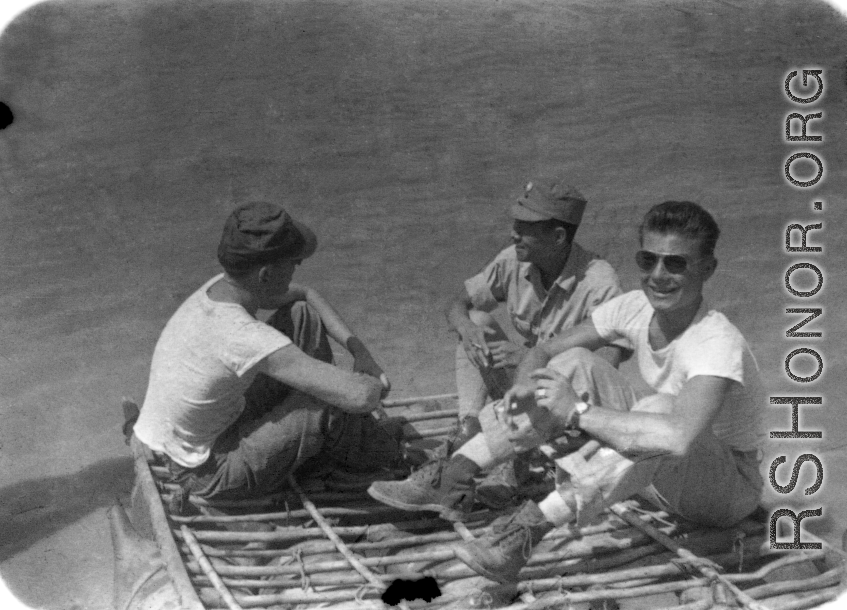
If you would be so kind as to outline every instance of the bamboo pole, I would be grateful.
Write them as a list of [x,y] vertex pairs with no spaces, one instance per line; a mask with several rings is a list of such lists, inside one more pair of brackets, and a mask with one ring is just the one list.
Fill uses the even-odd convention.
[[[572,559],[623,550],[644,544],[650,540],[647,536],[628,528],[617,529],[617,534],[625,534],[634,531],[634,536],[617,539],[605,538],[602,532],[593,536],[585,536],[576,541],[576,546],[544,553],[539,553],[530,560],[529,567],[537,566],[561,559]],[[430,562],[452,558],[452,550],[427,550],[418,552],[404,553],[383,557],[362,559],[367,566],[378,567],[407,562]],[[333,571],[344,567],[344,562],[331,560],[311,564],[309,569],[315,572]],[[276,570],[255,575],[294,573],[284,566],[258,566],[250,567],[244,566],[237,569]],[[389,540],[382,543],[349,543],[348,548],[359,550],[371,550],[379,545],[390,549]],[[444,533],[433,535],[416,537],[419,542],[436,542],[445,541],[442,537]],[[322,547],[309,550],[316,553],[331,551],[335,549]],[[230,532],[195,532],[195,536],[206,534],[222,534]],[[553,539],[567,540],[573,538],[563,531],[563,535]],[[291,552],[291,549],[276,551],[276,556]],[[454,541],[458,539],[456,533],[450,532],[450,540]],[[256,551],[250,554],[262,556],[270,554]],[[475,533],[482,533],[486,528],[474,528]],[[407,542],[414,537],[393,542]],[[267,534],[281,534],[287,532],[270,532]],[[251,536],[262,532],[250,532]],[[334,528],[338,530],[354,528]],[[288,534],[299,534],[295,531]],[[221,555],[226,556],[225,550]]]
[[818,589],[823,587],[835,585],[839,582],[844,575],[843,569],[839,568],[833,568],[817,576],[804,579],[775,582],[762,585],[746,590],[745,593],[752,597],[757,599],[779,595],[784,593]]
[[[651,607],[651,610],[718,610],[718,607],[714,606],[712,599],[707,598],[684,604],[671,606]],[[500,610],[527,610],[529,607],[529,603],[520,602],[500,608]]]
[[[453,542],[460,539],[460,535],[454,531],[441,531],[433,533],[394,538],[373,542],[358,542],[348,543],[348,547],[352,550],[360,551],[383,550],[441,542]],[[617,519],[613,521],[609,520],[596,525],[583,527],[579,533],[579,538],[584,540],[598,535],[615,532],[625,534],[635,530],[622,521]],[[241,550],[243,549],[226,550],[218,549],[204,545],[202,550],[210,556],[249,557],[275,557],[289,550],[269,549]],[[577,537],[571,530],[561,529],[552,532],[546,536],[544,540],[565,540]],[[320,544],[312,544],[302,553],[305,555],[335,550],[331,542],[326,541],[326,545]],[[469,528],[470,532],[478,534],[487,531],[486,526]],[[326,514],[324,508],[321,513]]]
[[835,600],[842,591],[841,586],[834,586],[812,595],[806,596],[800,599],[793,600],[767,601],[770,610],[803,610],[811,608],[815,608],[826,602]]
[[380,580],[375,577],[371,571],[367,569],[351,551],[336,533],[310,500],[305,495],[292,475],[288,474],[288,480],[289,484],[294,491],[298,494],[304,507],[311,513],[312,517],[324,532],[327,537],[334,543],[337,549],[346,559],[351,566],[379,591],[383,591],[386,587]]
[[[389,556],[357,559],[357,563],[363,568],[373,568],[405,563],[445,561],[455,557],[451,548],[443,550]],[[264,566],[236,566],[221,566],[219,570],[220,574],[230,576],[266,576],[300,574],[302,569],[298,565]],[[342,560],[317,561],[306,566],[306,573],[310,575],[323,572],[331,572],[342,571],[348,568],[349,559]],[[197,566],[189,564],[188,569],[197,571]]]
[[[668,563],[667,564],[624,569],[600,573],[584,573],[567,576],[524,580],[518,586],[520,592],[522,588],[539,592],[565,587],[569,588],[630,582],[637,579],[652,580],[664,577],[681,575],[678,566]],[[396,572],[382,575],[376,574],[377,578],[388,581],[399,578],[413,579],[431,575],[440,583],[450,582],[476,576],[475,572],[465,566],[460,566],[462,570],[454,569],[449,570],[400,573]],[[270,580],[227,577],[221,578],[225,584],[233,588],[287,588],[300,585],[300,576],[289,575],[289,577]],[[357,574],[320,573],[309,575],[310,583],[315,586],[363,584],[364,580]],[[750,576],[750,579],[760,579],[776,569],[802,561],[807,561],[806,557],[788,555],[764,566]],[[710,557],[717,563],[722,564],[730,563],[737,557],[733,552]],[[203,576],[196,575],[191,579],[196,583],[207,584]],[[819,556],[808,557],[808,559],[820,558],[825,555],[821,552]]]
[[158,489],[149,468],[148,456],[144,445],[133,435],[129,441],[132,449],[137,486],[140,491],[139,497],[145,508],[151,523],[156,543],[160,551],[163,563],[180,601],[180,607],[184,610],[203,610],[202,605],[191,583],[187,572],[174,540],[170,533],[170,528],[163,504],[160,499]]
[[[602,585],[645,577],[652,578],[677,575],[681,575],[678,567],[672,564],[658,565],[599,574],[535,580],[528,583],[521,582],[518,586],[518,590],[529,589],[541,591],[581,586]],[[595,599],[611,598],[616,599],[658,593],[663,591],[641,586],[622,588],[609,588],[595,591],[601,594],[599,598],[581,597],[582,593],[569,593],[545,596],[536,603],[529,606],[529,610],[542,610]],[[763,566],[757,572],[727,575],[726,578],[734,583],[749,582],[759,580],[777,569],[812,558],[811,556],[786,556]],[[838,569],[828,571],[825,576],[805,581],[795,581],[790,590],[797,590],[801,588],[800,583],[811,583],[813,589],[830,584]],[[672,588],[670,583],[660,583],[671,587],[666,592],[698,586],[708,585],[711,581],[710,577],[676,581]],[[754,595],[754,588],[745,592],[752,597],[763,597],[758,594]],[[813,558],[822,558],[825,554],[821,552]],[[769,591],[769,585],[765,585],[761,590]],[[732,556],[725,553],[721,558]],[[775,586],[772,591],[780,592]],[[784,583],[774,583],[782,586]]]
[[[647,576],[654,570],[665,570],[671,573],[679,573],[678,567],[669,564],[647,568],[634,568],[611,573],[591,575],[582,574],[571,577],[555,578],[518,583],[519,591],[543,591],[547,587],[554,589],[560,586],[574,586],[596,584],[607,584],[611,582]],[[820,551],[814,554],[809,553],[802,557],[787,556],[762,567],[755,574],[731,575],[731,579],[736,581],[758,579],[774,569],[802,560],[823,558],[824,553]],[[250,606],[275,603],[296,603],[299,598],[295,599],[289,594],[275,596],[252,597]],[[302,603],[324,601],[340,601],[345,593],[332,592],[318,597],[312,595],[307,599],[302,600]],[[650,589],[638,587],[630,590],[630,595],[637,596],[646,594]],[[621,590],[613,589],[598,594],[600,599],[619,594]],[[437,600],[444,603],[461,600],[461,596]],[[684,608],[690,610],[700,606],[687,604],[673,608],[677,610]],[[681,581],[683,588],[692,587],[693,581]],[[258,581],[272,587],[272,581]],[[526,607],[526,604],[510,606],[510,608]],[[725,554],[721,557],[734,557],[734,554]],[[351,599],[352,593],[348,592],[346,599]],[[571,596],[568,601],[578,601]],[[657,543],[655,548],[662,548]],[[437,574],[440,579],[443,575]]]
[[[303,519],[311,516],[308,510],[304,508],[283,511],[235,515],[215,515],[171,516],[172,520],[177,523],[193,524],[198,523],[229,523],[252,522],[257,523],[261,522],[294,519]],[[326,517],[353,516],[381,516],[405,512],[398,509],[384,505],[371,504],[360,507],[328,507],[320,509],[322,515]]]
[[[664,593],[672,593],[698,586],[707,586],[713,581],[708,576],[694,579],[683,580],[629,588],[599,589],[581,592],[548,595],[534,602],[524,606],[528,610],[545,610],[551,608],[565,607],[569,604],[584,603],[609,599],[629,599]],[[258,603],[260,598],[263,603],[296,603],[287,593],[279,595],[246,596],[238,598],[243,602],[249,601]],[[461,600],[463,596],[460,595],[438,600],[442,603]],[[529,586],[525,583],[521,583],[523,590],[528,590]],[[532,588],[538,590],[534,582]],[[315,598],[309,601],[319,601]]]
[[[585,545],[575,549],[561,549],[557,551],[536,554],[529,561],[528,568],[543,566],[547,569],[546,564],[558,564],[565,560],[577,559],[593,556],[598,553],[610,553],[643,545],[649,541],[648,537],[642,535],[617,543],[608,545],[604,548]],[[361,559],[361,564],[370,568],[382,567],[405,563],[428,563],[453,559],[454,555],[452,548],[442,550],[432,550]],[[217,569],[221,575],[232,576],[268,576],[301,573],[299,566],[285,565],[281,566],[221,566]],[[328,560],[313,563],[308,566],[308,573],[331,572],[344,570],[347,564],[341,560]],[[197,571],[197,567],[189,563],[187,568]]]
[[404,423],[409,423],[432,420],[458,417],[459,413],[458,409],[449,409],[429,412],[388,417],[389,421],[394,421]]
[[619,504],[609,507],[612,512],[654,539],[662,544],[681,558],[689,562],[707,578],[722,582],[742,605],[749,610],[768,610],[764,606],[742,591],[725,577],[712,568],[703,564],[702,560],[662,532],[635,516],[627,506]]
[[203,553],[198,542],[194,537],[189,529],[186,525],[182,525],[181,529],[185,541],[204,573],[230,610],[243,610],[228,589]]
[[[195,537],[202,542],[235,543],[262,542],[269,542],[278,543],[324,537],[322,529],[318,527],[305,528],[293,526],[281,527],[274,531],[250,532],[199,530],[194,533]],[[436,517],[397,523],[398,529],[407,530],[417,530],[437,528],[444,526],[442,521]],[[355,537],[366,535],[373,526],[366,525],[362,526],[352,526],[336,527],[335,531],[338,535]],[[181,531],[177,529],[172,531],[176,537],[181,537]]]
[[412,428],[411,432],[407,433],[404,432],[404,436],[405,440],[418,440],[443,436],[449,435],[456,430],[456,425],[451,425],[453,426],[423,430],[417,430]]
[[[665,565],[626,569],[608,573],[594,574],[580,574],[570,577],[543,579],[518,583],[518,592],[534,591],[539,592],[554,590],[566,586],[586,586],[619,582],[638,577],[658,577],[679,574],[679,569],[670,563]],[[729,576],[733,581],[756,580],[777,568],[808,559],[819,559],[825,555],[821,552],[804,556],[786,556],[762,567],[757,572]],[[627,589],[606,589],[596,594],[600,600],[618,594],[623,590],[625,595],[637,597],[656,590],[642,587],[634,587]],[[274,587],[274,581],[246,581],[226,580],[233,586],[259,586]],[[293,604],[294,600],[286,593],[275,598],[262,597],[263,603],[281,602],[286,601]],[[461,600],[462,595],[438,598],[439,603],[448,603]],[[693,586],[695,581],[679,581],[681,589]],[[678,610],[683,608],[691,610],[700,606],[686,604],[673,609]],[[733,553],[716,556],[722,559],[734,559]],[[309,580],[315,585],[323,581],[312,575]],[[510,609],[525,608],[524,604],[509,606]],[[442,581],[445,573],[436,573],[435,577]],[[331,599],[338,600],[337,593],[331,593]],[[575,602],[579,600],[571,595],[567,600]],[[408,575],[396,574],[391,577],[400,578]],[[545,597],[547,603],[553,603],[553,599]],[[455,574],[451,580],[455,580],[461,575]],[[297,584],[299,580],[291,579],[293,584]],[[317,598],[312,598],[308,601],[317,602]],[[470,577],[476,574],[468,570]],[[331,580],[333,576],[328,574],[327,579]],[[256,597],[256,606],[261,601]],[[561,598],[555,603],[562,603]]]
[[[664,548],[657,543],[653,545],[646,544],[651,538],[634,528],[624,527],[617,530],[615,539],[605,536],[606,531],[584,536],[571,542],[567,548],[534,554],[525,570],[525,576],[547,573],[554,569],[565,569],[567,561],[600,555],[602,557],[580,567],[579,569],[595,571],[623,564],[644,555],[644,553],[631,553],[644,546],[648,554],[660,551]],[[380,567],[407,562],[411,563],[441,561],[452,558],[452,552],[445,550],[429,550],[419,552],[405,553],[384,557],[361,559],[369,567]],[[300,573],[292,566],[222,566],[219,570],[222,575],[252,577]],[[308,568],[310,573],[331,572],[345,569],[346,563],[337,559],[311,563]],[[359,550],[368,549],[363,545],[375,545],[380,543],[350,543],[347,548]],[[558,539],[567,540],[571,538],[569,530],[561,530],[562,534]],[[320,545],[314,552],[324,552],[334,549]],[[293,528],[287,533],[296,535],[304,533]],[[277,555],[293,552],[291,549],[277,551]],[[690,539],[694,543],[701,538],[697,536]],[[197,532],[198,535],[213,532]],[[478,533],[485,528],[473,530]],[[558,532],[552,532],[547,539]],[[622,535],[629,536],[625,538],[617,538]],[[594,531],[605,529],[598,527]],[[319,532],[320,528],[312,528]]]
[[[376,591],[361,590],[353,588],[334,591],[315,592],[289,591],[283,594],[237,595],[237,601],[244,608],[273,606],[280,604],[307,604],[330,603],[359,600],[366,597],[380,599]],[[206,593],[207,590],[200,593],[201,600],[210,608],[215,608],[214,604],[219,604],[219,599]]]
[[458,393],[448,393],[446,394],[440,394],[414,397],[386,400],[381,401],[384,408],[388,408],[404,406],[408,406],[424,402],[431,402],[439,400],[454,399],[458,398]]
[[[300,588],[302,581],[301,576],[288,576],[281,579],[245,579],[229,577],[222,577],[223,582],[228,586],[234,588],[256,588],[277,589]],[[367,583],[364,577],[355,572],[349,571],[343,573],[331,573],[308,575],[310,586],[317,587],[340,586],[360,586]],[[374,574],[375,578],[388,584],[399,578],[410,580],[419,579],[424,575],[420,572],[399,572],[388,574]],[[203,575],[196,574],[191,577],[194,584],[207,585],[211,582]]]
[[[292,499],[291,490],[287,490],[274,494],[270,494],[260,498],[232,500],[209,500],[192,495],[190,497],[190,502],[196,506],[222,508],[243,509],[281,506]],[[320,492],[312,494],[313,501],[323,503],[341,503],[355,500],[370,499],[363,489],[361,492]],[[166,489],[175,490],[180,487],[175,484],[165,483],[161,485]],[[161,499],[167,503],[172,495],[168,493],[161,493]],[[299,500],[294,499],[294,504],[298,504]]]
[[[679,568],[671,563],[662,565],[633,568],[598,574],[580,574],[568,577],[552,578],[518,582],[518,593],[532,591],[538,593],[565,588],[604,585],[608,586],[641,578],[657,578],[680,575]],[[728,575],[735,582],[746,582],[759,580],[776,569],[799,562],[824,557],[824,552],[819,552],[813,556],[785,556],[762,567],[754,573]],[[234,587],[256,587],[277,588],[297,585],[300,578],[293,578],[282,581],[268,581],[224,578],[227,584]],[[323,575],[310,576],[310,583],[315,586],[351,584],[362,583],[361,579],[355,580],[355,575]],[[445,573],[427,573],[441,582],[452,581],[477,575],[472,570],[465,568],[461,574],[457,571],[449,575]],[[602,598],[616,595],[621,590],[635,596],[646,594],[644,587],[632,587],[621,589],[605,589],[598,595]],[[560,598],[544,597],[545,603],[554,605],[568,601],[580,601],[571,595]],[[419,578],[421,574],[398,574],[376,576],[385,580],[397,578]],[[698,581],[678,581],[680,590],[696,585]],[[443,603],[462,600],[461,595],[438,598]],[[734,558],[733,552],[714,557],[722,561]],[[194,582],[206,583],[198,577]],[[687,604],[679,607],[689,608]]]

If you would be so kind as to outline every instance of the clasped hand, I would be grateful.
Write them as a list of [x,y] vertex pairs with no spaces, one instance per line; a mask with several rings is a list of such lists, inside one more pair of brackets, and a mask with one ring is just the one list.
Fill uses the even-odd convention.
[[554,412],[568,417],[579,399],[567,378],[554,370],[547,368],[535,369],[530,375],[535,384],[517,384],[507,391],[502,402],[494,409],[497,419],[513,430],[518,430],[532,424],[540,433],[539,424]]
[[387,395],[391,388],[390,382],[383,370],[375,361],[369,353],[361,353],[354,356],[353,370],[357,373],[362,373],[379,379],[383,387],[381,394],[382,398]]

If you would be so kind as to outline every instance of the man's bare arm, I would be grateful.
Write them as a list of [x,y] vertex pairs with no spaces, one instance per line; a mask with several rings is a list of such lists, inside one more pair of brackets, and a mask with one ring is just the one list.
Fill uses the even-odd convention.
[[464,289],[450,304],[446,312],[446,316],[449,324],[459,335],[468,358],[479,368],[487,368],[490,350],[486,342],[484,329],[473,322],[468,313],[472,305],[471,300]]
[[593,407],[580,418],[580,426],[585,432],[624,453],[657,452],[685,456],[696,437],[708,428],[734,381],[726,378],[713,376],[696,376],[686,382],[679,395],[672,397],[673,407],[671,413],[653,413],[636,411],[622,412],[597,406]]
[[364,413],[369,412],[378,406],[383,387],[379,380],[372,376],[347,371],[311,357],[306,354],[295,345],[291,344],[272,353],[260,363],[259,370],[287,385],[351,413]]
[[289,287],[288,300],[304,300],[310,304],[319,315],[329,336],[345,347],[354,358],[354,371],[362,372],[380,379],[383,386],[383,393],[387,393],[391,386],[387,376],[372,356],[369,350],[359,338],[355,336],[346,323],[326,299],[313,288],[300,284],[292,283]]
[[592,321],[589,317],[580,324],[565,331],[546,341],[539,343],[529,351],[517,369],[515,380],[515,385],[535,385],[530,375],[534,370],[545,367],[553,357],[569,349],[581,347],[594,351],[608,344],[598,333]]
[[328,335],[340,344],[346,346],[347,341],[353,334],[342,318],[324,297],[323,297],[314,289],[305,285],[292,283],[289,287],[288,296],[288,300],[304,300],[314,307],[321,319],[326,329]]

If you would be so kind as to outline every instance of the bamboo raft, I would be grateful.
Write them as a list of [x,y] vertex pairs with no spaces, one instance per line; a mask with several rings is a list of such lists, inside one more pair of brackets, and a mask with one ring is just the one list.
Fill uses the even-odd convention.
[[[161,563],[160,574],[178,601],[157,605],[151,570],[129,586],[116,575],[116,596],[130,601],[116,604],[116,610],[127,608],[204,610],[332,608],[336,610],[389,608],[383,597],[393,582],[414,581],[429,577],[436,581],[441,595],[398,602],[403,610],[432,609],[505,608],[509,610],[578,609],[723,610],[730,608],[797,610],[816,607],[837,597],[847,586],[845,553],[824,543],[821,550],[770,552],[765,514],[754,516],[729,529],[700,528],[633,501],[613,505],[601,519],[577,532],[563,527],[548,534],[532,555],[517,584],[501,585],[482,578],[454,557],[452,545],[484,533],[501,513],[481,509],[463,524],[450,524],[429,513],[407,513],[376,503],[364,492],[372,479],[335,472],[322,480],[289,480],[286,491],[260,499],[212,503],[180,494],[179,487],[165,481],[166,472],[134,437],[132,442],[136,479],[132,503],[133,528],[153,540]],[[381,416],[403,423],[409,442],[434,442],[452,432],[458,412],[444,408],[393,416],[386,412],[423,403],[414,399],[385,402]],[[437,407],[455,395],[442,395],[424,402]]]

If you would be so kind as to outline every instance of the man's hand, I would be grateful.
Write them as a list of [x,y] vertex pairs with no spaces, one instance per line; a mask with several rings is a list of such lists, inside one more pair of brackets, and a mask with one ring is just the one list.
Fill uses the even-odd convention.
[[494,411],[495,417],[511,431],[509,435],[520,436],[526,436],[529,432],[533,428],[542,437],[551,417],[550,411],[539,404],[536,399],[537,388],[533,386],[520,384],[514,386],[507,391],[501,403],[495,406]]
[[508,367],[517,367],[525,356],[529,349],[515,344],[509,341],[492,341],[489,346],[493,362],[492,368],[496,369],[500,369]]
[[475,366],[481,369],[485,369],[489,367],[491,363],[491,353],[487,344],[485,337],[487,333],[492,333],[493,331],[469,322],[458,331],[462,341],[464,349],[468,357]]
[[506,392],[501,403],[495,406],[494,410],[495,418],[507,426],[512,427],[513,421],[515,416],[530,411],[536,407],[534,394],[536,388],[532,385],[516,384]]
[[375,361],[363,343],[357,337],[353,336],[348,339],[347,344],[348,350],[354,358],[353,370],[357,373],[362,373],[378,379],[381,383],[383,388],[381,393],[383,398],[387,395],[391,388],[390,382],[383,370]]
[[538,405],[546,408],[551,411],[570,414],[576,404],[580,399],[572,387],[568,379],[553,369],[543,368],[531,371],[530,376],[536,383],[535,398]]

